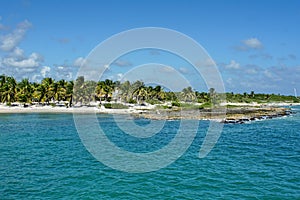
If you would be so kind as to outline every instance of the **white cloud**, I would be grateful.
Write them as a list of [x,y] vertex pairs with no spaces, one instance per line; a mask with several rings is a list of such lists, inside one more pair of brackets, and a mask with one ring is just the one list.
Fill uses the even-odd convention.
[[173,68],[174,67],[169,66],[164,66],[160,68],[160,72],[163,73],[173,73],[177,71]]
[[31,68],[18,68],[17,71],[23,74],[24,73],[31,73],[37,71],[35,70],[37,69],[33,68],[29,67]]
[[73,64],[75,67],[79,67],[83,66],[86,62],[86,59],[82,57],[78,57],[74,62]]
[[188,73],[188,69],[184,67],[180,67],[179,70],[181,73],[186,74]]
[[215,66],[215,64],[214,60],[211,59],[211,58],[207,58],[204,60],[202,59],[195,62],[195,66],[198,67],[202,68],[205,67],[210,67],[208,68]]
[[231,77],[227,79],[226,82],[228,85],[232,86],[233,85],[233,81]]
[[240,64],[235,61],[236,60],[231,60],[231,62],[227,65],[225,65],[225,68],[228,69],[240,69]]
[[259,49],[263,47],[262,43],[256,38],[250,38],[245,40],[244,39],[243,43],[247,48],[252,49]]
[[257,74],[258,73],[257,69],[251,68],[249,69],[248,70],[247,68],[246,73],[251,75],[252,74]]
[[13,50],[12,55],[13,57],[22,58],[24,58],[24,50],[20,49],[22,48],[17,47]]
[[266,70],[263,72],[265,76],[269,78],[273,78],[273,77],[272,73],[268,70]]
[[106,64],[103,66],[105,70],[109,70],[110,69],[110,65]]
[[11,51],[15,48],[16,48],[19,43],[21,42],[24,37],[27,30],[31,27],[31,23],[28,21],[26,20],[17,25],[17,27],[13,32],[6,35],[0,37],[0,49],[4,51]]
[[121,81],[120,80],[122,79],[123,75],[122,73],[118,73],[117,76],[117,80]]
[[50,71],[51,71],[51,68],[47,66],[44,66],[41,70],[40,72],[43,78],[45,78]]
[[123,60],[119,59],[120,60],[115,60],[117,61],[113,62],[113,66],[114,65],[121,67],[127,67],[132,66],[132,63],[131,62],[127,60]]
[[31,68],[40,66],[40,65],[43,60],[42,56],[36,53],[32,53],[28,58],[24,57],[17,57],[21,55],[23,56],[23,52],[20,50],[17,54],[18,56],[7,57],[2,60],[3,65],[11,67],[24,68]]
[[34,82],[39,82],[41,78],[42,77],[38,74],[34,74],[31,78],[30,80]]

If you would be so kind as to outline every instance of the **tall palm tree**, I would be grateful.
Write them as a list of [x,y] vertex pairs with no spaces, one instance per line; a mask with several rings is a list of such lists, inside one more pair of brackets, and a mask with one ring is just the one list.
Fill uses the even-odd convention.
[[196,97],[198,102],[200,103],[204,103],[209,101],[209,98],[208,93],[204,92],[198,93],[200,92],[195,92]]
[[155,94],[155,98],[160,101],[164,101],[166,97],[166,93],[165,92],[162,88],[161,86],[157,86],[154,88]]
[[3,92],[1,92],[2,94],[2,100],[3,104],[5,102],[10,103],[16,101],[17,85],[17,84],[16,80],[12,77],[6,77],[5,83],[1,86]]
[[97,83],[94,81],[86,81],[82,86],[81,88],[83,96],[83,101],[84,103],[88,103],[88,105],[91,101],[95,101],[95,90]]
[[140,86],[140,87],[136,89],[133,93],[133,96],[135,96],[138,103],[142,103],[139,101],[144,101],[146,98],[148,94],[146,89],[145,86]]
[[96,99],[97,97],[100,101],[100,105],[101,104],[103,95],[104,93],[104,88],[103,90],[104,86],[104,83],[101,81],[100,80],[97,84],[96,88],[95,89],[95,93]]
[[6,82],[6,77],[3,73],[3,75],[0,75],[0,102],[2,102],[3,97],[2,93],[3,95],[4,90],[4,86]]
[[32,100],[32,98],[33,92],[31,84],[30,85],[29,80],[27,77],[26,79],[22,79],[22,81],[18,84],[18,88],[17,97],[18,101],[24,103],[24,106],[26,103],[30,103]]
[[185,102],[190,101],[194,101],[195,99],[195,93],[191,87],[186,87],[188,88],[184,88],[181,93],[182,97],[183,97]]
[[69,105],[67,106],[71,107],[73,102],[73,93],[74,83],[73,81],[69,81],[68,83],[67,81],[66,88],[66,99],[69,103]]
[[121,83],[119,87],[118,96],[120,101],[127,102],[132,98],[131,91],[130,92],[131,88],[131,83],[128,81],[124,81],[126,82]]
[[44,93],[44,97],[42,98],[45,98],[45,101],[48,105],[50,102],[50,100],[52,100],[54,95],[53,94],[53,89],[52,87],[54,83],[54,80],[51,78],[45,78],[43,79],[41,84],[44,85],[40,88]]
[[55,98],[58,101],[64,100],[64,101],[68,98],[66,97],[67,95],[67,91],[66,86],[67,88],[67,82],[63,79],[57,82],[57,86],[58,86]]

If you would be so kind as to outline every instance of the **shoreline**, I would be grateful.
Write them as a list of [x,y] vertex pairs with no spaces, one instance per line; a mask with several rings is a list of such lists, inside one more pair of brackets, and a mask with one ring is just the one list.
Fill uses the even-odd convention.
[[87,107],[89,106],[73,107],[69,108],[56,106],[40,106],[32,105],[27,107],[15,106],[7,106],[0,103],[0,114],[36,113],[48,113],[61,114],[65,113],[76,114],[124,114],[131,115],[138,118],[144,118],[152,120],[180,120],[184,119],[199,120],[212,120],[224,123],[242,123],[244,122],[262,119],[267,119],[285,116],[292,114],[290,108],[284,108],[287,106],[295,106],[300,105],[299,103],[295,104],[287,103],[252,104],[247,104],[243,103],[239,104],[237,103],[233,104],[227,103],[226,106],[230,105],[235,107],[229,108],[224,107],[217,109],[206,109],[198,110],[194,109],[188,110],[182,109],[155,109],[155,106],[151,105],[145,106],[133,106],[127,109],[107,109],[102,106],[101,108],[97,107]]

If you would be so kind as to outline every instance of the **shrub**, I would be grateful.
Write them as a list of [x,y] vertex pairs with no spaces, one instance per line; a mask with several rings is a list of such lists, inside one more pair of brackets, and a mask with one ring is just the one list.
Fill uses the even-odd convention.
[[104,104],[103,104],[106,109],[128,109],[128,106],[118,103],[113,103],[115,104],[110,103],[106,103]]
[[107,109],[111,109],[112,108],[112,104],[110,103],[106,103],[102,105]]
[[172,102],[172,106],[182,107],[180,106],[182,105],[178,102]]
[[166,105],[156,105],[156,108],[159,109],[170,109],[173,107]]
[[136,104],[137,102],[137,101],[131,98],[132,99],[129,99],[128,103],[132,104]]
[[153,99],[148,99],[150,100],[146,100],[146,102],[152,105],[159,104],[161,104],[161,102],[157,100]]
[[208,102],[205,103],[200,106],[199,105],[199,109],[210,108],[212,107],[212,103]]

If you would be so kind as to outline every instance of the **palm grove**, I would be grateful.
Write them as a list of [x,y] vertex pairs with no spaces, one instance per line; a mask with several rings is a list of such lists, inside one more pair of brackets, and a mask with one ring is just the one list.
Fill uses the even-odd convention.
[[[208,105],[220,103],[216,101],[220,95],[212,88],[207,92],[201,92],[195,91],[190,87],[185,88],[180,92],[165,91],[161,86],[147,86],[141,81],[137,81],[132,83],[128,81],[122,82],[109,80],[99,81],[84,80],[84,77],[79,77],[74,81],[68,81],[62,80],[56,81],[52,78],[45,78],[40,82],[30,82],[29,79],[23,79],[18,82],[14,77],[10,76],[0,75],[0,101],[9,105],[14,102],[19,102],[25,104],[37,103],[45,105],[51,105],[55,106],[55,103],[64,102],[67,107],[80,103],[82,105],[87,105],[91,102],[101,101],[100,103],[104,102],[116,101],[126,103],[142,103],[146,102],[152,104],[159,104],[167,101],[172,102],[173,105],[180,106],[179,102],[196,102]],[[227,101],[232,102],[271,102],[278,101],[299,102],[299,99],[293,96],[283,96],[279,94],[255,94],[253,91],[248,94],[246,92],[242,94],[226,93]]]

